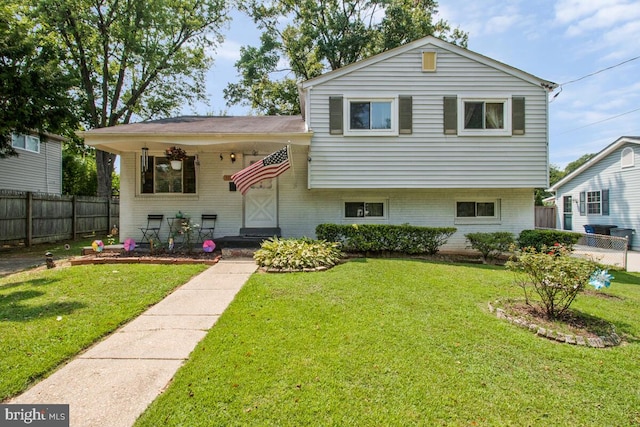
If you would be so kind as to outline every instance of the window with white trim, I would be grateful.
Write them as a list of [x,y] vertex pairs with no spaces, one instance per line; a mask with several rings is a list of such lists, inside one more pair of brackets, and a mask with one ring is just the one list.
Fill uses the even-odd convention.
[[479,200],[468,199],[464,200],[459,200],[455,202],[455,223],[480,223],[495,222],[500,220],[500,199],[481,199]]
[[373,134],[395,134],[397,131],[397,104],[395,98],[381,98],[377,99],[355,98],[345,98],[345,124],[346,130],[345,134],[355,135],[362,134],[372,135]]
[[40,141],[39,137],[30,135],[20,134],[12,134],[12,147],[36,153],[40,153]]
[[385,202],[381,201],[366,202],[362,201],[345,201],[344,206],[344,218],[376,218],[381,219],[386,217]]
[[460,96],[458,106],[458,135],[512,135],[512,130],[511,96],[491,98],[485,98],[474,96]]
[[590,191],[586,193],[586,198],[587,214],[602,214],[602,199],[600,191]]

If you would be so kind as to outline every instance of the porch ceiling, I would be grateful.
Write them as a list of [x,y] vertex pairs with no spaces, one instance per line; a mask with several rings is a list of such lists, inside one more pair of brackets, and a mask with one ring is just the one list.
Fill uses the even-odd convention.
[[171,145],[175,145],[197,147],[198,152],[219,151],[224,145],[226,150],[230,147],[239,150],[244,149],[255,149],[257,144],[264,146],[288,144],[299,145],[310,145],[312,134],[300,116],[212,117],[189,116],[96,129],[79,133],[85,140],[86,144],[101,150],[118,154],[140,150],[143,146],[153,150],[162,150]]

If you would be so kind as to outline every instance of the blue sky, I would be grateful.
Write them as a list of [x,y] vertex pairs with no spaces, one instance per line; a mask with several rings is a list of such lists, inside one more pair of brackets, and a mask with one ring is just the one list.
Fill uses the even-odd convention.
[[[560,168],[584,154],[598,152],[621,136],[640,135],[640,59],[631,60],[640,55],[640,0],[477,0],[440,0],[439,5],[439,16],[469,33],[469,49],[550,81],[563,85],[560,94],[549,103],[550,162]],[[226,107],[222,91],[227,84],[238,80],[234,64],[239,57],[239,47],[245,45],[257,45],[259,34],[250,20],[234,14],[234,20],[225,32],[225,43],[217,49],[214,65],[208,76],[207,90],[210,95],[210,105],[183,109],[182,114],[218,114],[224,111],[232,115],[249,114],[248,109],[240,107]],[[606,70],[576,82],[568,83],[601,70]]]

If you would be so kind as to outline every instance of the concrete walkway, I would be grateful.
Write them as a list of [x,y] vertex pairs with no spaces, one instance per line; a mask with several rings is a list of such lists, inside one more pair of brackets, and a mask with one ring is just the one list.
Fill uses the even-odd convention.
[[7,403],[26,404],[70,404],[70,425],[85,427],[131,426],[139,416],[164,389],[195,347],[217,320],[249,277],[257,268],[254,260],[222,260],[179,288],[166,298],[132,321],[81,354],[47,378]]

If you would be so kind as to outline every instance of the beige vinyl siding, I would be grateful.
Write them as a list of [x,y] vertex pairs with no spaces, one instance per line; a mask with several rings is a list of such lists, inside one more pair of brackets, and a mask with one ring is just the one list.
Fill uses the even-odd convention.
[[9,190],[61,194],[62,190],[62,144],[54,139],[40,142],[40,153],[17,149],[19,156],[0,159],[0,188]]
[[[443,49],[438,49],[437,72],[425,73],[421,71],[421,48],[413,50],[313,86],[310,90],[310,109],[309,126],[315,132],[312,144],[309,183],[309,188],[524,188],[543,187],[547,185],[547,95],[544,89],[520,78]],[[492,97],[505,94],[525,97],[526,135],[485,137],[445,135],[443,131],[443,97],[468,94]],[[374,97],[396,97],[407,94],[413,97],[413,133],[409,135],[381,136],[346,136],[329,134],[329,96],[347,96],[359,94]]]

